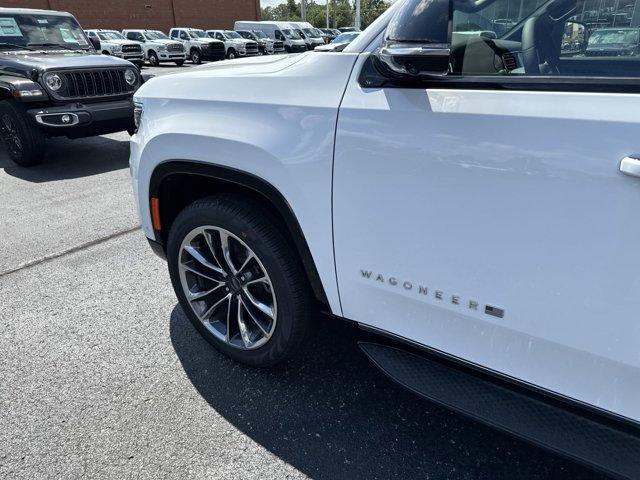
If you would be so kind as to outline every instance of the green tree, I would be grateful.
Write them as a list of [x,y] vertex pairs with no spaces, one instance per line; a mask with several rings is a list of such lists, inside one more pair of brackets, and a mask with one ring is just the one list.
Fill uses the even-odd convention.
[[[329,0],[329,24],[331,28],[336,28],[353,26],[355,21],[355,0]],[[275,7],[266,7],[261,9],[262,20],[285,21],[299,21],[301,17],[300,1],[289,0]],[[361,25],[363,29],[369,25],[390,6],[391,0],[361,0]],[[317,27],[322,28],[326,26],[326,4],[319,4],[314,0],[307,0],[307,21]]]

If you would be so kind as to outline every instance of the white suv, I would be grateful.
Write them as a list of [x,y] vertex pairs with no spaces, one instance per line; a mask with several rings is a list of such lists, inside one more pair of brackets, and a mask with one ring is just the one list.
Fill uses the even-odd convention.
[[179,66],[184,64],[186,57],[186,53],[182,43],[169,39],[167,35],[160,31],[139,29],[127,29],[122,32],[127,39],[140,42],[145,53],[145,57],[151,66],[156,66],[162,62],[172,62]]
[[131,142],[131,168],[143,230],[156,251],[167,257],[171,281],[184,312],[209,343],[236,360],[258,366],[275,364],[301,347],[319,311],[353,321],[376,336],[361,347],[390,377],[417,393],[483,421],[626,478],[638,478],[640,465],[640,226],[637,209],[640,201],[640,57],[630,54],[594,58],[584,54],[589,39],[586,13],[577,0],[518,2],[510,29],[491,22],[505,15],[495,0],[399,0],[341,53],[257,57],[148,81],[136,94],[138,129]]
[[192,28],[172,28],[169,35],[173,39],[182,43],[187,53],[189,59],[195,64],[199,64],[204,60],[216,61],[224,59],[226,54],[226,48],[224,42],[210,38],[204,30]]
[[95,29],[90,29],[85,31],[88,37],[99,40],[101,48],[101,53],[118,57],[129,61],[141,67],[144,63],[145,56],[140,42],[131,40],[126,38],[119,32],[111,30]]
[[241,57],[258,55],[259,53],[258,43],[252,40],[245,39],[241,35],[234,31],[222,30],[207,30],[206,33],[210,37],[224,42],[226,50],[226,57],[229,59],[233,59],[239,56]]

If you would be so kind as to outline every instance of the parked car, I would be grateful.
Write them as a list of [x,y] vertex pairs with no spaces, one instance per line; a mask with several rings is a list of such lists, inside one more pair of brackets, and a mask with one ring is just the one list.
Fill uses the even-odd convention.
[[299,352],[320,311],[351,321],[371,333],[360,347],[390,378],[437,403],[625,479],[640,475],[640,331],[637,320],[640,309],[640,222],[636,222],[640,191],[640,57],[559,57],[565,21],[579,10],[578,0],[553,0],[521,3],[516,25],[503,36],[465,35],[451,42],[458,23],[469,13],[490,20],[505,13],[493,1],[407,0],[395,3],[339,55],[313,54],[229,63],[158,79],[143,86],[135,96],[139,129],[131,141],[131,168],[143,231],[158,254],[167,257],[170,278],[183,311],[204,338],[227,356],[249,365],[268,367]]
[[317,47],[316,47],[315,51],[326,52],[340,52],[344,50],[353,40],[359,36],[359,32],[346,32],[348,33],[343,33],[338,36],[329,44]]
[[320,29],[323,33],[323,37],[325,38],[326,43],[329,43],[335,39],[341,32],[337,32],[332,29],[326,28],[322,28]]
[[206,32],[209,37],[223,42],[226,49],[226,57],[229,59],[233,59],[237,57],[252,56],[259,54],[258,42],[246,39],[236,32],[235,31],[221,30],[207,30]]
[[182,43],[189,59],[195,64],[200,64],[203,60],[216,61],[224,59],[226,55],[226,48],[224,42],[210,38],[204,30],[192,28],[172,28],[169,34],[172,40],[176,40]]
[[337,30],[341,33],[353,32],[360,31],[353,27],[341,27]]
[[140,43],[144,52],[145,58],[151,66],[157,66],[161,63],[166,62],[170,62],[174,63],[178,66],[182,66],[186,59],[186,54],[185,49],[182,43],[171,39],[161,31],[140,29],[127,29],[122,32],[127,39],[136,41]]
[[307,51],[306,43],[299,34],[295,31],[296,29],[289,22],[251,21],[235,21],[234,30],[242,30],[261,31],[271,39],[282,42],[287,53],[297,53]]
[[253,31],[247,30],[239,30],[236,32],[246,39],[252,40],[258,43],[260,54],[267,55],[281,53],[285,52],[284,43],[280,41],[273,40],[260,30]]
[[26,9],[0,8],[0,137],[5,145],[10,158],[19,165],[29,167],[40,162],[44,156],[46,137],[62,136],[78,138],[126,130],[134,131],[132,95],[141,84],[141,77],[137,68],[128,61],[114,56],[101,55],[100,42],[96,39],[90,40],[72,15],[65,12]]
[[317,47],[325,44],[325,41],[320,30],[313,27],[310,23],[306,22],[289,22],[294,26],[295,30],[301,37],[305,42],[307,50],[313,50]]
[[111,55],[125,59],[135,64],[141,68],[144,64],[145,56],[142,48],[141,43],[127,39],[119,32],[111,30],[95,29],[90,29],[85,31],[89,38],[97,38],[100,42],[101,48],[101,52],[106,55]]
[[588,39],[585,55],[592,57],[631,56],[638,56],[640,53],[640,28],[607,28],[605,29],[598,29],[592,32]]

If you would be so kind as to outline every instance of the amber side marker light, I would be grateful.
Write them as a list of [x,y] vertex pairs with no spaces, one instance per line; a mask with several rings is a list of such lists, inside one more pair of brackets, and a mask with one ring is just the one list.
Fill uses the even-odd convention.
[[153,227],[156,231],[161,231],[160,210],[160,205],[158,197],[151,197],[150,203],[152,223]]

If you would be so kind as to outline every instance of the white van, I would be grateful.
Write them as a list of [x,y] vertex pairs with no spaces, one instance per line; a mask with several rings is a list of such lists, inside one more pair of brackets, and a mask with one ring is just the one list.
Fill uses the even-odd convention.
[[320,30],[314,27],[308,22],[290,22],[292,26],[296,28],[297,33],[304,39],[308,50],[313,50],[317,47],[325,44],[325,41]]
[[234,30],[253,30],[261,31],[274,40],[283,41],[286,53],[303,52],[307,50],[306,41],[296,32],[297,28],[288,22],[264,21],[235,21]]

